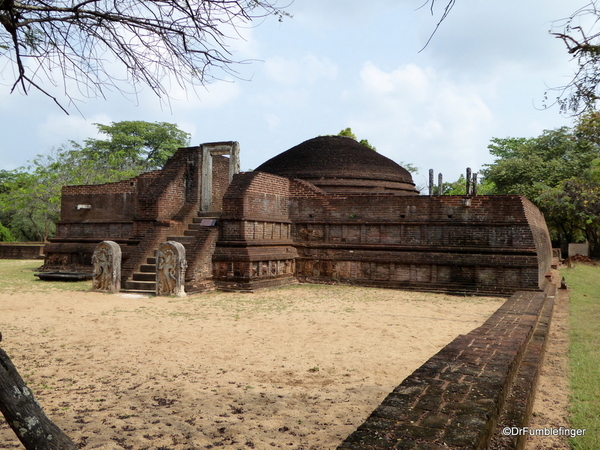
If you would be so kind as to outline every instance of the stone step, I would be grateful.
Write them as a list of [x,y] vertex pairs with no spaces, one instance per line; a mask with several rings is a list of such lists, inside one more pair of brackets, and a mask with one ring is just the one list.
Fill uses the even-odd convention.
[[125,289],[129,290],[133,290],[151,292],[155,292],[156,286],[155,281],[138,281],[128,280],[125,284]]
[[198,230],[196,229],[189,229],[184,231],[184,236],[187,237],[196,237],[198,234]]
[[221,217],[221,212],[215,211],[210,211],[206,212],[198,211],[197,216],[199,218],[206,218],[217,219]]
[[191,224],[201,224],[203,220],[218,220],[218,218],[216,217],[196,217],[194,218],[193,219],[193,223]]
[[155,256],[153,257],[148,257],[146,262],[148,266],[149,265],[155,265],[156,263],[156,258]]
[[145,295],[143,296],[155,295],[155,290],[148,290],[130,289],[122,288],[119,292],[123,293],[136,294]]
[[180,243],[184,245],[188,245],[192,243],[195,237],[191,236],[170,236],[166,239],[170,241],[175,241]]
[[134,281],[150,281],[154,282],[156,278],[156,274],[153,272],[135,272],[132,277],[133,282]]
[[156,264],[143,264],[141,265],[140,266],[140,272],[142,272],[149,273],[147,272],[155,273],[156,271]]

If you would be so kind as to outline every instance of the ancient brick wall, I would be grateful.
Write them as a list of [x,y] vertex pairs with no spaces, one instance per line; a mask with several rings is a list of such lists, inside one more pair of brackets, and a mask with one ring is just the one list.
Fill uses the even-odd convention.
[[533,239],[537,250],[539,283],[541,285],[544,281],[545,276],[551,265],[553,252],[550,239],[549,233],[544,216],[538,208],[530,201],[524,197],[521,197],[525,213],[532,232]]
[[186,247],[186,257],[188,265],[185,277],[186,281],[185,288],[186,292],[192,292],[205,291],[214,289],[213,279],[213,273],[212,258],[215,251],[216,244],[219,234],[219,228],[206,226],[199,229],[198,233],[193,243]]
[[517,292],[481,326],[466,335],[458,336],[397,386],[359,427],[339,446],[338,450],[424,449],[477,450],[492,448],[500,450],[523,448],[524,438],[502,436],[503,427],[523,427],[528,425],[541,363],[543,358],[556,290],[555,286],[549,285],[545,292]]
[[[123,252],[122,270],[124,279],[144,261],[158,244],[170,236],[183,234],[188,224],[197,213],[200,199],[200,178],[202,163],[200,147],[191,147],[178,150],[167,162],[162,170],[151,172],[120,182],[89,186],[67,186],[63,188],[61,220],[57,225],[57,234],[45,248],[46,256],[44,270],[91,270],[91,255],[97,243],[103,240],[114,240],[121,245]],[[221,195],[228,183],[228,158],[216,157],[213,161],[213,181],[216,187],[216,196]]]
[[213,180],[212,189],[212,207],[213,211],[221,211],[222,207],[222,199],[229,185],[229,170],[230,158],[224,156],[216,155],[212,157]]
[[294,223],[292,236],[299,253],[296,274],[302,281],[325,282],[333,279],[375,286],[478,293],[508,294],[518,289],[539,289],[549,265],[550,251],[545,222],[532,204],[528,215],[537,219],[533,228],[519,196],[437,197],[409,196],[401,197],[377,195],[365,196],[330,196],[324,209],[317,192],[312,192],[306,197],[296,198],[292,203],[290,217]]
[[112,222],[131,221],[135,217],[137,210],[138,193],[159,176],[159,171],[154,171],[137,177],[119,182],[95,185],[64,186],[62,190],[61,203],[61,221],[73,223],[84,223],[90,221],[108,221]]
[[275,219],[288,220],[290,195],[289,190],[290,181],[284,178],[260,172],[248,172],[237,174],[234,178],[235,182],[228,189],[223,199],[222,217],[232,219]]
[[294,282],[296,250],[291,245],[291,224],[288,213],[290,200],[289,192],[290,180],[261,172],[250,172],[236,175],[224,196],[220,235],[213,258],[213,274],[217,288],[233,290],[250,290],[281,285]]
[[169,159],[154,182],[140,192],[138,210],[135,219],[142,220],[169,220],[183,208],[186,203],[197,204],[198,200],[198,181],[201,168],[201,160],[198,156],[197,147],[180,149]]
[[[289,254],[291,244],[298,258],[287,263],[300,281],[317,282],[341,281],[381,287],[506,295],[520,289],[538,290],[543,286],[545,273],[549,269],[551,254],[548,234],[543,217],[535,207],[518,196],[449,196],[433,197],[378,194],[331,195],[303,180],[290,180],[269,174],[252,172],[238,177],[225,196],[220,236],[215,257],[215,275],[223,281],[230,277],[248,281],[261,272],[267,274],[272,261],[283,261],[282,245]],[[253,266],[249,261],[260,261]]]
[[43,255],[44,243],[35,243],[0,243],[0,259],[40,259]]

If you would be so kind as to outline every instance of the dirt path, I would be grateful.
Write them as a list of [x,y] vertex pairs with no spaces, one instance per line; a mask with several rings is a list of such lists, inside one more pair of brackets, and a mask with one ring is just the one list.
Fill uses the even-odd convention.
[[[570,428],[568,421],[569,385],[568,378],[568,360],[569,342],[568,338],[569,320],[569,298],[567,290],[559,290],[555,303],[545,357],[538,383],[538,387],[533,408],[533,415],[529,427],[537,429],[544,428],[557,428],[561,427]],[[526,443],[525,450],[570,450],[567,437],[555,436],[528,436]]]
[[[84,449],[186,450],[225,447],[235,449],[333,449],[358,426],[397,384],[453,338],[480,325],[503,303],[502,299],[468,298],[338,286],[300,286],[253,294],[206,294],[179,299],[138,297],[58,290],[0,293],[0,329],[4,337],[2,344],[50,417]],[[0,449],[22,448],[6,424],[0,423]]]

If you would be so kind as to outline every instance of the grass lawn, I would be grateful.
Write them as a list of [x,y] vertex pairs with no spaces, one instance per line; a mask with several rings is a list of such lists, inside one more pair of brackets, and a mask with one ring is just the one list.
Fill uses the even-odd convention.
[[572,428],[579,428],[586,429],[585,436],[573,438],[570,443],[575,450],[595,450],[600,449],[600,266],[577,265],[575,268],[562,270],[561,273],[565,278],[570,290],[570,383],[571,395],[570,418]]
[[35,291],[62,290],[90,290],[92,285],[91,280],[75,282],[48,282],[39,280],[34,274],[38,272],[38,268],[43,264],[43,260],[0,260],[0,289],[0,293],[7,293]]

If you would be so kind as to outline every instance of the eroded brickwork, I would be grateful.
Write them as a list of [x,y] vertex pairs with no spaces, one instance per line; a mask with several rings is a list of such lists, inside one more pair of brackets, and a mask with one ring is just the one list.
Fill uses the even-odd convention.
[[[351,140],[332,137],[312,140],[281,154],[263,165],[268,172],[258,171],[236,174],[231,182],[230,160],[221,150],[236,143],[209,144],[179,150],[162,169],[130,180],[98,186],[70,186],[63,189],[62,220],[57,224],[58,234],[46,247],[46,270],[91,270],[91,255],[97,242],[109,239],[119,243],[123,251],[123,281],[150,258],[159,243],[180,236],[190,255],[186,284],[192,289],[209,286],[213,281],[222,289],[250,290],[298,282],[346,282],[378,287],[507,295],[519,290],[539,290],[550,265],[551,252],[549,236],[543,216],[532,203],[519,196],[417,196],[409,173],[398,165]],[[216,213],[220,217],[216,226],[209,229],[190,228],[200,209],[204,216]],[[333,161],[342,162],[347,155],[348,164],[327,165]],[[308,179],[293,178],[300,174]]]
[[533,400],[557,288],[549,285],[545,292],[517,292],[481,326],[467,334],[457,337],[397,386],[372,413],[362,425],[339,446],[338,450],[430,449],[466,450],[523,448],[517,437],[502,436],[503,427],[523,427],[528,425]]
[[290,180],[261,172],[251,172],[236,175],[223,200],[223,210],[221,218],[221,231],[213,259],[213,273],[216,286],[228,290],[251,290],[295,283],[295,260],[298,255],[291,238],[291,229],[292,225],[289,214],[291,198],[289,192]]
[[[42,271],[91,271],[91,256],[98,242],[109,239],[119,243],[123,252],[122,277],[123,283],[151,256],[158,245],[172,236],[184,235],[189,225],[198,214],[201,192],[202,146],[178,149],[161,170],[143,174],[135,178],[115,183],[87,186],[64,186],[62,194],[61,220],[57,225],[57,235],[45,247],[46,258]],[[192,273],[199,277],[212,278],[211,258],[217,234],[214,230],[210,236],[200,235],[191,243]],[[222,197],[229,184],[229,157],[215,156],[212,160],[212,195],[215,212],[220,211]]]
[[[519,196],[440,196],[432,197],[385,194],[362,194],[343,195],[327,193],[303,180],[294,180],[258,172],[237,175],[224,198],[221,232],[215,255],[215,276],[222,286],[239,289],[253,289],[260,286],[259,278],[267,284],[268,276],[248,263],[261,258],[258,265],[281,261],[289,253],[296,254],[294,278],[307,282],[348,282],[371,286],[439,291],[508,295],[516,290],[540,288],[550,264],[551,253],[548,233],[543,217],[531,203]],[[286,281],[296,281],[291,276]]]

